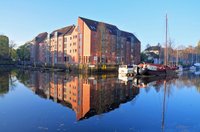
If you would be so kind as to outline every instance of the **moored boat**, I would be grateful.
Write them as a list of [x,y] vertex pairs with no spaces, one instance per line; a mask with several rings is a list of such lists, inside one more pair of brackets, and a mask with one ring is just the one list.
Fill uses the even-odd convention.
[[181,65],[179,65],[176,71],[177,72],[183,72],[183,66]]
[[132,70],[134,70],[133,66],[124,65],[120,65],[118,71],[119,74],[127,75],[128,76],[133,75],[134,71]]
[[166,16],[166,36],[165,51],[164,60],[164,64],[160,64],[146,63],[139,64],[137,70],[138,71],[137,74],[142,75],[154,75],[158,76],[163,75],[171,75],[176,74],[176,70],[179,68],[175,66],[168,66],[168,44],[167,46],[168,39],[167,35],[168,21],[167,14]]
[[196,67],[194,66],[192,66],[188,69],[192,72],[196,71]]
[[196,69],[196,71],[199,71],[200,69],[200,63],[195,63],[194,65]]
[[139,68],[138,71],[138,75],[154,75],[158,76],[163,75],[168,75],[175,74],[177,69],[179,69],[175,66],[172,67],[160,64],[159,64],[143,63],[141,64],[139,64],[138,67]]

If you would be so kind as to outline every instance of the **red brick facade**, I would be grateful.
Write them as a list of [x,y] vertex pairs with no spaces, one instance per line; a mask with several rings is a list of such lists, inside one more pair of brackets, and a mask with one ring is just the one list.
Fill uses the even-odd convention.
[[49,36],[45,33],[40,34],[36,37],[34,45],[31,49],[32,54],[35,53],[31,57],[34,62],[43,63],[48,63],[52,65],[57,64],[106,64],[110,65],[121,64],[138,64],[140,61],[140,41],[131,33],[123,31],[119,29],[114,25],[87,19],[80,17],[78,19],[77,26],[74,25],[66,27],[53,31]]

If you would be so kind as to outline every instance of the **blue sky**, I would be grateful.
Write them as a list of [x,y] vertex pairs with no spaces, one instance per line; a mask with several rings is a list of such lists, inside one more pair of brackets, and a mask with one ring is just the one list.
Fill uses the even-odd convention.
[[162,45],[165,40],[165,14],[168,13],[169,21],[169,34],[170,38],[174,41],[174,46],[182,45],[186,46],[191,45],[195,46],[200,39],[200,0],[0,0],[0,34],[8,35],[10,39],[14,40],[18,45],[20,45],[29,40],[30,40],[39,33],[45,31],[50,32],[58,28],[77,23],[78,16],[84,17],[99,21],[110,23],[116,25],[120,29],[134,33],[138,37],[142,44],[142,49],[144,49],[148,43],[155,46],[159,41]]

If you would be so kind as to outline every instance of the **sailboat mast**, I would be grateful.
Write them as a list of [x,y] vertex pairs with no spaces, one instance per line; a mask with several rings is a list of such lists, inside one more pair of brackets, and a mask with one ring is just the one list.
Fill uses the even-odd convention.
[[165,63],[163,64],[167,65],[168,63],[168,43],[167,45],[168,41],[167,42],[168,34],[167,36],[168,28],[168,18],[166,13],[166,36],[165,49]]
[[177,48],[177,53],[176,62],[176,66],[178,66],[179,57],[179,53]]

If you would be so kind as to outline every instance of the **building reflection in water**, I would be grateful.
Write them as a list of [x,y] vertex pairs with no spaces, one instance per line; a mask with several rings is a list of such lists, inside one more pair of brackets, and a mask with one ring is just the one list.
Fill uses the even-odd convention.
[[44,98],[51,99],[55,102],[59,103],[70,108],[75,111],[77,120],[80,120],[88,118],[94,115],[97,115],[108,112],[117,108],[118,108],[120,104],[125,103],[132,100],[139,92],[139,88],[133,87],[132,82],[123,83],[116,78],[118,77],[112,77],[104,75],[102,76],[97,76],[89,77],[82,75],[68,75],[61,73],[43,73],[36,71],[32,72],[27,72],[29,78],[26,85],[33,91],[38,95]]

